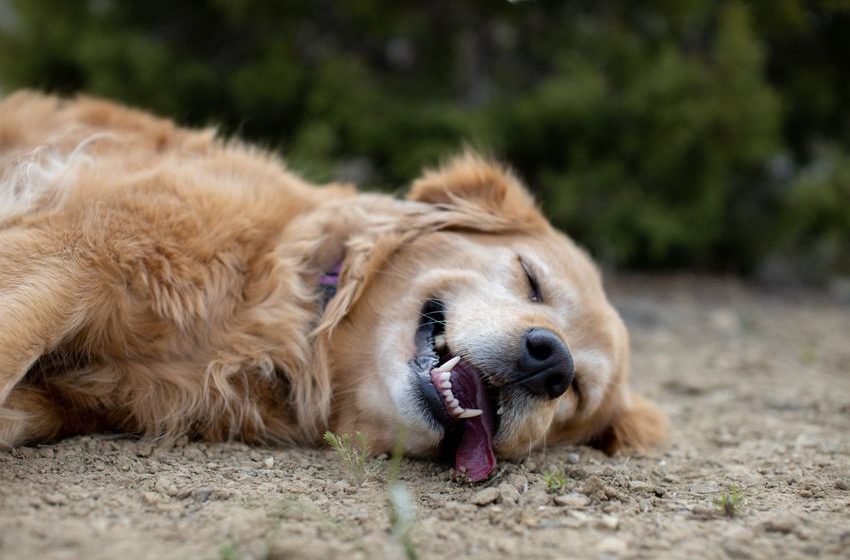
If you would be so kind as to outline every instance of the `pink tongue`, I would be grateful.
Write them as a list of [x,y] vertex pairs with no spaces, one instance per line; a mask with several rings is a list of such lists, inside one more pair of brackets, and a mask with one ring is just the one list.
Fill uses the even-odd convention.
[[458,397],[463,408],[477,408],[483,411],[482,415],[469,419],[463,420],[461,440],[456,450],[456,470],[465,474],[470,483],[480,481],[488,477],[495,467],[496,463],[493,447],[493,437],[495,430],[495,422],[493,412],[481,381],[475,373],[466,371],[462,366],[455,368],[455,375],[451,376],[454,388],[460,385],[465,389]]
[[456,469],[460,472],[465,472],[470,483],[486,479],[495,467],[496,462],[492,445],[492,420],[488,422],[483,415],[475,418],[466,420],[462,437],[456,451]]

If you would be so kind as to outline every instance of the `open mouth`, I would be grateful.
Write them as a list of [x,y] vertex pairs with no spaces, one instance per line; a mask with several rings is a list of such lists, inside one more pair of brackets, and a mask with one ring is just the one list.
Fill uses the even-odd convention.
[[453,354],[446,341],[445,332],[446,316],[444,303],[437,299],[428,299],[422,309],[419,325],[415,337],[417,354],[410,363],[416,374],[424,401],[435,420],[444,427],[446,434],[443,440],[443,446],[446,452],[454,452],[456,472],[473,482],[483,480],[492,472],[496,464],[493,441],[498,428],[498,416],[495,411],[498,404],[498,393],[477,368],[461,356]]

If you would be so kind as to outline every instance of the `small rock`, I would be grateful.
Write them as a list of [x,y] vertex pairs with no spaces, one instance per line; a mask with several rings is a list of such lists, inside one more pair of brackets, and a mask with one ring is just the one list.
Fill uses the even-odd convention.
[[778,518],[767,520],[761,524],[765,531],[775,533],[788,534],[793,531],[796,524],[793,519],[787,517],[783,518]]
[[503,483],[499,485],[498,489],[501,499],[502,503],[515,504],[519,499],[519,492],[516,487],[511,484],[507,483]]
[[269,469],[273,468],[274,464],[275,461],[273,457],[268,457],[263,462],[264,466]]
[[473,495],[470,499],[470,503],[480,506],[485,506],[494,502],[499,499],[500,493],[498,489],[493,487],[486,488]]
[[58,506],[62,506],[67,504],[67,498],[63,494],[59,493],[53,493],[44,496],[44,502],[49,505]]
[[590,496],[604,489],[604,484],[598,476],[594,475],[587,478],[583,484],[580,490],[581,493]]
[[629,482],[629,489],[632,491],[645,491],[652,490],[652,485],[646,482],[637,480],[633,480]]
[[594,526],[599,529],[616,530],[619,526],[619,521],[618,517],[611,515],[603,515],[602,517],[594,521]]
[[549,505],[551,501],[551,496],[545,491],[539,488],[532,488],[523,495],[523,503],[528,505],[541,506]]
[[337,494],[346,492],[350,488],[350,484],[345,480],[341,480],[332,484],[331,487],[334,491]]
[[142,499],[143,502],[149,505],[156,505],[160,503],[161,499],[159,495],[153,492],[143,492]]
[[49,459],[53,459],[55,455],[55,453],[53,449],[49,448],[40,448],[38,452],[40,457]]
[[523,492],[527,490],[528,484],[528,479],[524,475],[516,474],[511,474],[508,478],[508,482],[516,488],[519,492]]
[[578,464],[580,461],[580,455],[577,453],[569,453],[566,457],[566,461],[571,464]]
[[557,505],[573,508],[585,508],[590,502],[590,498],[580,493],[573,492],[555,497],[554,500]]
[[840,479],[835,482],[835,488],[839,490],[850,490],[850,479]]
[[172,497],[183,497],[189,493],[187,492],[181,491],[171,480],[165,477],[158,477],[154,487],[157,492]]
[[200,502],[202,503],[208,501],[214,491],[212,488],[207,487],[199,488],[192,492],[192,497],[196,502]]

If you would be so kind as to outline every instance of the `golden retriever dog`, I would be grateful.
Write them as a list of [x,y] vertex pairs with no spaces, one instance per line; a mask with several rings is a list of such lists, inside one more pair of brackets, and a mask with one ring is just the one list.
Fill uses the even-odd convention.
[[254,444],[317,444],[325,430],[365,434],[374,453],[390,450],[402,433],[409,456],[454,458],[457,472],[475,482],[491,474],[497,457],[518,458],[535,448],[560,442],[591,444],[609,452],[652,445],[664,437],[664,416],[628,387],[629,349],[626,327],[606,298],[597,269],[584,252],[547,222],[520,181],[506,168],[468,152],[420,177],[404,200],[380,194],[361,194],[347,184],[313,186],[296,176],[274,155],[238,142],[218,140],[213,130],[184,130],[167,121],[96,98],[65,99],[22,91],[0,102],[0,441],[6,447],[98,431],[114,431],[154,438],[190,437],[210,441],[235,439]]

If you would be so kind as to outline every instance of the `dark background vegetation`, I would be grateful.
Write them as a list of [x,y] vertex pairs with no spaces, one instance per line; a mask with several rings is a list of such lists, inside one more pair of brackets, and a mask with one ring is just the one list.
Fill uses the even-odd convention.
[[224,129],[277,150],[311,179],[345,178],[369,188],[399,190],[422,170],[468,143],[511,163],[537,194],[554,222],[590,248],[608,266],[741,272],[774,279],[822,280],[850,274],[850,2],[838,0],[648,0],[529,1],[343,0],[196,0],[0,0],[0,83],[6,91],[25,86],[61,92],[83,91],[122,100],[192,124],[221,124]]

